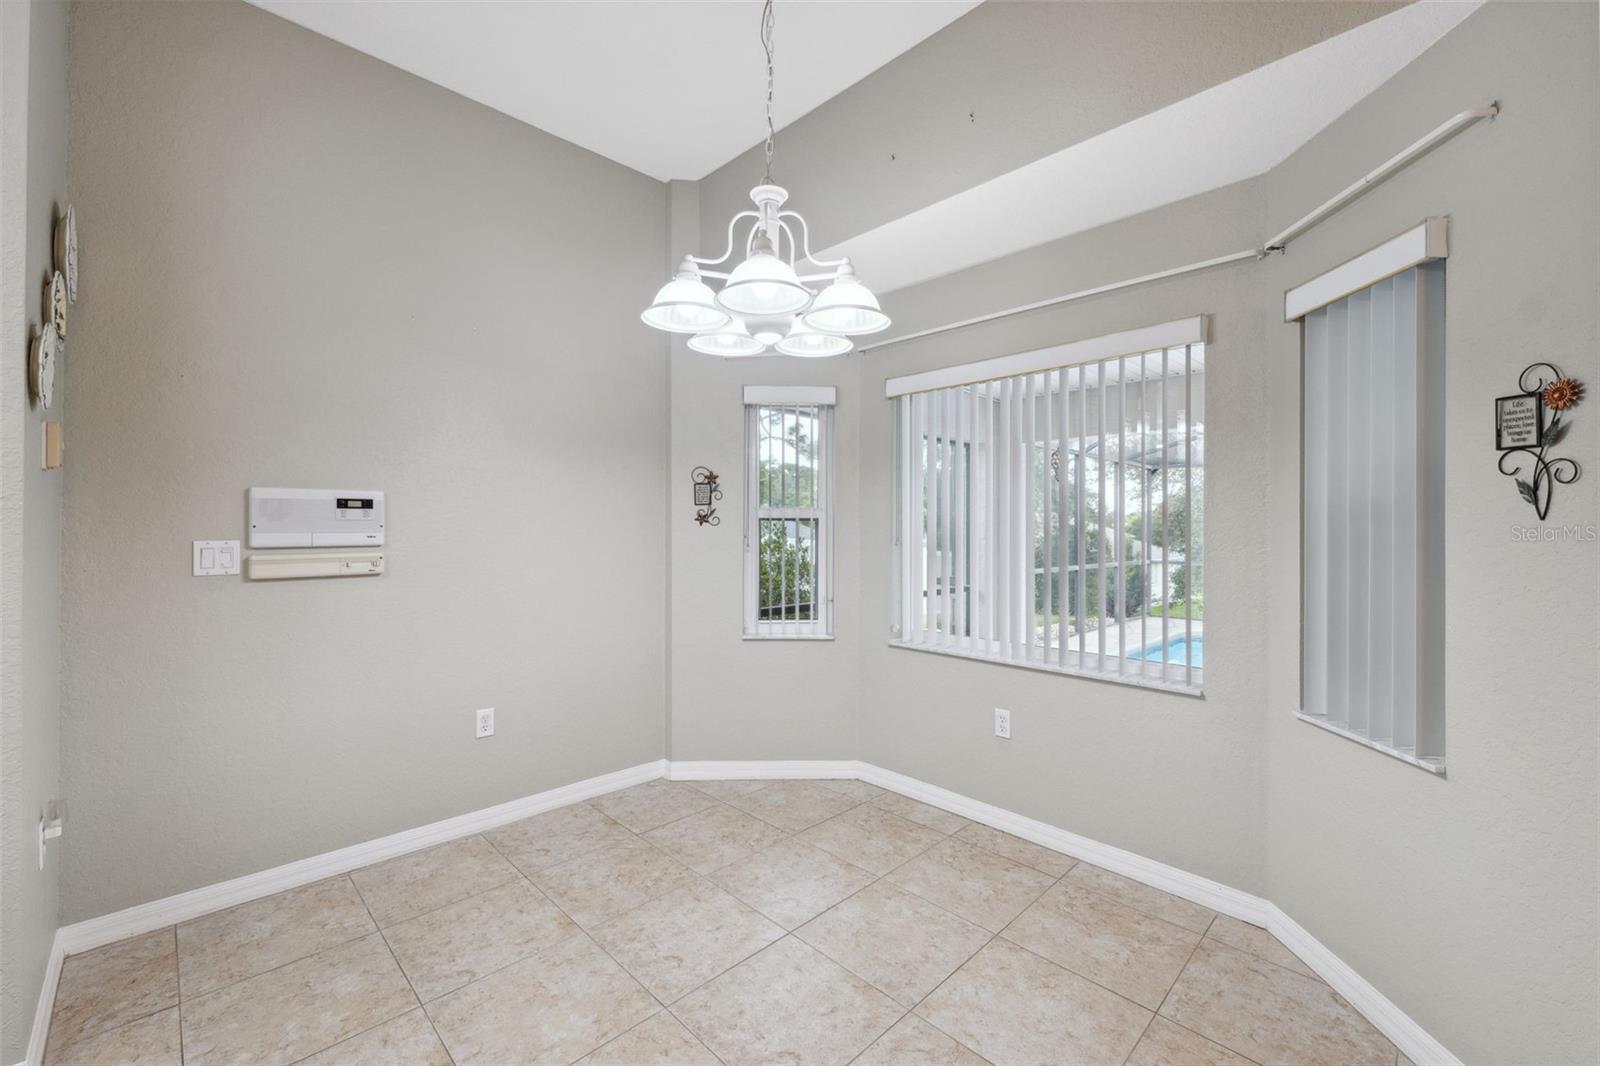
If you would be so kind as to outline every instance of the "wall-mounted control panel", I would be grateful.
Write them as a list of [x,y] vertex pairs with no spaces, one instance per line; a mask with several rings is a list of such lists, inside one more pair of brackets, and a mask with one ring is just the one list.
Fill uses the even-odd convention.
[[253,548],[316,547],[374,547],[384,545],[384,493],[374,490],[265,488],[253,487],[249,489],[249,546]]

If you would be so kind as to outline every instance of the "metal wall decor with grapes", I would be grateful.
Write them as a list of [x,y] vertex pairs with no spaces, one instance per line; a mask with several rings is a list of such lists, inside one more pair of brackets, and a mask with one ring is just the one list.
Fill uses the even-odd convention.
[[1519,393],[1496,398],[1495,448],[1499,451],[1498,468],[1502,474],[1512,477],[1519,495],[1534,508],[1539,521],[1545,521],[1550,510],[1555,485],[1573,483],[1582,475],[1578,462],[1568,457],[1550,457],[1549,450],[1562,442],[1570,428],[1571,409],[1583,398],[1583,385],[1550,363],[1538,362],[1527,366],[1518,379]]

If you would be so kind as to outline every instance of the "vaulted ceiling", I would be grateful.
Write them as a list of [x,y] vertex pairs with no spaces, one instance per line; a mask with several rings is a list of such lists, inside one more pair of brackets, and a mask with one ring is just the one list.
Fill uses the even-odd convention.
[[[257,6],[658,179],[698,179],[764,138],[765,62],[759,39],[761,4],[713,0],[488,2],[481,0],[252,0]],[[811,0],[777,4],[776,117],[781,126],[803,115],[972,9],[979,0]]]

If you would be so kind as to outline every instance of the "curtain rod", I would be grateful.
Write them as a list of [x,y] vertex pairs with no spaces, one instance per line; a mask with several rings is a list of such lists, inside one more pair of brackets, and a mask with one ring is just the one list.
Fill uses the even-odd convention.
[[1262,246],[1013,307],[863,345],[858,350],[863,353],[890,346],[1157,281],[1164,280],[1246,260],[1259,260],[1272,253],[1284,251],[1289,243],[1460,131],[1482,119],[1495,117],[1499,112],[1498,102],[1491,102],[1486,105],[1460,112],[1359,179],[1278,234]]

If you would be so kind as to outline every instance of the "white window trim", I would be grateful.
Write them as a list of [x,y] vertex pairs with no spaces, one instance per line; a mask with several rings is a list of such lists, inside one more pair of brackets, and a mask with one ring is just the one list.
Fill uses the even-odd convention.
[[[833,441],[837,388],[830,386],[749,386],[743,388],[745,420],[745,492],[743,640],[755,641],[834,641],[833,533],[835,502],[834,450]],[[806,621],[766,622],[758,620],[759,586],[759,524],[762,516],[759,498],[759,451],[756,445],[756,410],[760,407],[816,408],[819,421],[816,494],[819,505],[809,508],[785,508],[781,517],[817,521],[817,559],[814,569],[818,618]]]

